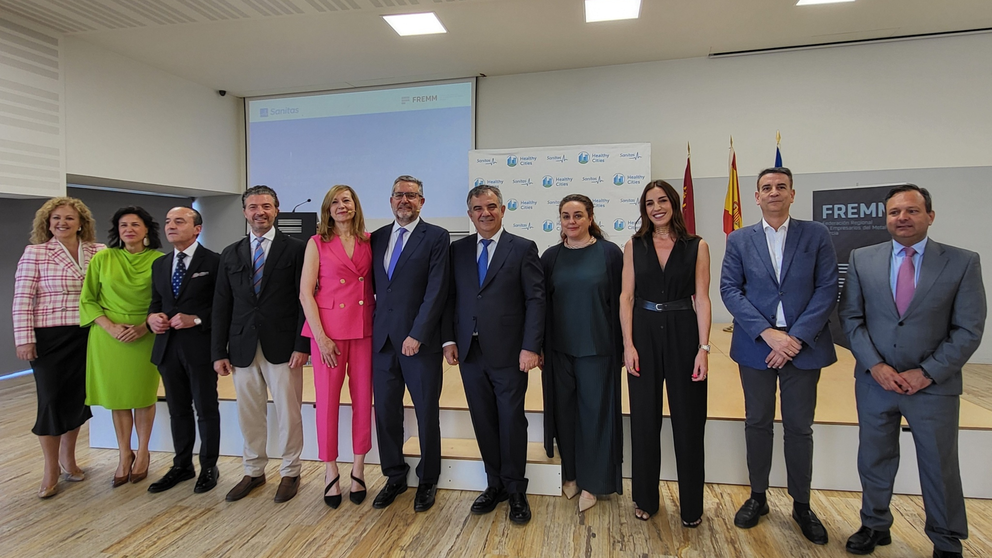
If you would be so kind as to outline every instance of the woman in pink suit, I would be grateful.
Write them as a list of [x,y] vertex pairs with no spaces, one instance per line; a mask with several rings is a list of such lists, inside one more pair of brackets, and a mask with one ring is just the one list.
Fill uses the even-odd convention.
[[322,203],[318,233],[308,241],[301,281],[301,301],[307,320],[302,334],[311,337],[312,359],[316,397],[316,425],[320,459],[326,462],[324,500],[331,508],[337,508],[342,500],[337,463],[339,402],[345,374],[348,374],[352,408],[352,439],[354,459],[351,475],[350,501],[361,504],[367,494],[364,476],[364,457],[371,448],[372,371],[372,318],[375,304],[371,273],[372,253],[360,203],[354,189],[345,185],[336,185],[326,194]]

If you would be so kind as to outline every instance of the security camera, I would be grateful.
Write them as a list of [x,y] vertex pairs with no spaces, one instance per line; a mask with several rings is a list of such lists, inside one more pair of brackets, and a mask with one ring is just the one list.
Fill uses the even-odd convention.
[[226,96],[227,92],[226,90],[219,90],[218,93],[221,97]]

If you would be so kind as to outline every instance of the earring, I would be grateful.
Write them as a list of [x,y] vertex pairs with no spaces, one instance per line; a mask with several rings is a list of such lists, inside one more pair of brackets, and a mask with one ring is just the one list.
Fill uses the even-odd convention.
[[123,248],[124,246],[123,240],[121,239],[119,239],[119,248]]
[[146,236],[143,240],[143,245],[146,247],[148,247],[150,243],[148,237]]

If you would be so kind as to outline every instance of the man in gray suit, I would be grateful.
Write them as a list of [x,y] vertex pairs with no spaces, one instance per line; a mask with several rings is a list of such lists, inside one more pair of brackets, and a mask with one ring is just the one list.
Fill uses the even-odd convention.
[[900,421],[905,416],[914,438],[926,516],[925,531],[934,544],[933,557],[962,557],[961,539],[967,538],[967,522],[958,461],[959,397],[962,391],[962,368],[980,344],[986,316],[986,301],[978,253],[930,241],[926,234],[935,217],[928,190],[909,184],[893,188],[886,196],[887,227],[893,241],[858,249],[851,253],[847,282],[840,306],[840,317],[856,360],[856,392],[860,438],[858,468],[863,490],[862,527],[848,539],[846,549],[853,554],[870,554],[877,545],[891,544],[890,529],[893,519],[889,507],[899,460]]

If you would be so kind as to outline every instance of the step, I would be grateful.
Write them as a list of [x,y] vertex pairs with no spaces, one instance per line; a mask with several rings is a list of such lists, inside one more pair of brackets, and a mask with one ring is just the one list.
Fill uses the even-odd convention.
[[[438,482],[439,488],[451,490],[484,491],[488,484],[485,468],[477,442],[473,439],[441,438],[441,474]],[[548,458],[541,442],[529,442],[526,472],[528,483],[527,493],[553,496],[561,494],[561,469],[559,457]],[[418,437],[411,437],[405,443],[403,449],[405,459],[409,466],[408,486],[416,486],[419,482],[415,471],[420,459],[420,443]]]

